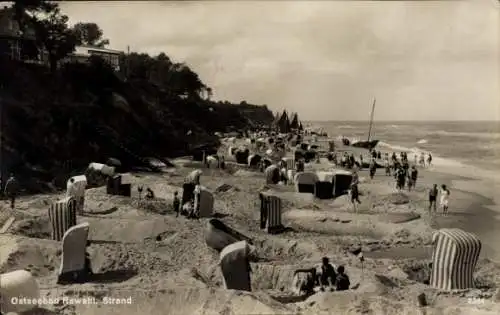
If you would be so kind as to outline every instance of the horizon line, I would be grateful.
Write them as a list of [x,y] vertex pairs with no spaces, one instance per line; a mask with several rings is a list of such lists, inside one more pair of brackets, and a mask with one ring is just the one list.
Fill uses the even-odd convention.
[[[407,122],[405,123],[412,122],[424,122],[428,123],[451,122],[455,123],[462,122],[478,122],[476,123],[485,122],[489,122],[500,123],[500,120],[425,120],[421,119],[423,120],[379,120],[373,123],[375,124],[379,123],[392,122]],[[305,122],[370,122],[370,120],[369,119],[365,120],[337,120],[334,119],[330,120],[302,120]]]

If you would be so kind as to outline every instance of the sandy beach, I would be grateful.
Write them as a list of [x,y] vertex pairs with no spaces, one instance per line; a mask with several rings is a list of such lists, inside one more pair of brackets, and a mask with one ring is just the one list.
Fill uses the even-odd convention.
[[[217,254],[205,244],[203,230],[207,219],[193,220],[175,216],[171,207],[173,192],[182,190],[183,178],[195,168],[202,168],[201,164],[184,158],[172,161],[177,165],[161,174],[133,173],[133,198],[106,195],[104,187],[86,190],[85,215],[78,217],[78,222],[90,222],[90,253],[95,280],[86,284],[57,285],[56,281],[61,255],[60,243],[51,240],[47,211],[50,203],[63,195],[39,195],[22,197],[13,212],[4,202],[0,214],[0,227],[9,222],[0,236],[0,273],[21,269],[29,270],[36,276],[43,297],[48,299],[66,296],[76,299],[89,298],[85,304],[73,305],[69,302],[42,305],[31,314],[337,314],[499,314],[500,308],[495,297],[500,281],[500,266],[492,261],[500,261],[496,230],[499,208],[495,202],[491,179],[476,179],[458,169],[451,171],[434,166],[420,171],[416,189],[401,196],[396,191],[393,177],[386,176],[380,168],[372,181],[365,170],[361,170],[361,205],[355,214],[347,196],[329,200],[319,200],[308,194],[295,193],[292,185],[265,185],[264,174],[231,164],[226,170],[203,168],[202,184],[214,192],[216,217],[254,240],[260,260],[252,265],[252,293],[224,290]],[[446,227],[457,227],[476,234],[484,244],[475,274],[477,288],[453,293],[438,292],[422,282],[428,273],[432,252],[430,245],[433,230]],[[354,289],[343,292],[319,292],[304,300],[292,296],[290,291],[294,269],[318,265],[322,256],[328,256],[333,264],[345,266]],[[283,234],[269,235],[259,229],[259,190],[272,190],[284,200],[283,224],[288,228]],[[452,191],[449,216],[430,215],[427,209],[427,190],[433,183],[450,185]],[[156,194],[156,200],[147,204],[138,201],[136,185],[150,186]],[[306,164],[306,169],[326,170],[333,168],[325,158],[319,163]],[[129,299],[131,304],[106,305],[101,302],[106,297]],[[363,263],[348,251],[361,245],[366,259]],[[419,308],[416,296],[425,292],[429,306]],[[219,189],[225,183],[227,190]]]

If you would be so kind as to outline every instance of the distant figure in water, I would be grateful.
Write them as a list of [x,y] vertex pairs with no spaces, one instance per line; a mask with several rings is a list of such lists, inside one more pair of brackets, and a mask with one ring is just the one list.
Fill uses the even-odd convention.
[[417,165],[418,163],[418,156],[416,153],[414,156],[414,164]]
[[432,157],[431,153],[429,153],[427,159],[427,165],[430,166],[431,166],[432,161]]
[[348,276],[345,272],[345,270],[344,266],[339,266],[337,269],[336,287],[337,291],[340,291],[349,290],[350,286],[350,281]]
[[437,206],[436,206],[438,191],[437,184],[434,184],[432,188],[429,191],[429,210],[430,212],[433,208],[435,213],[437,210]]
[[450,192],[446,185],[443,184],[441,187],[441,195],[440,204],[443,210],[443,214],[446,215],[448,212],[449,200]]
[[19,188],[18,185],[17,179],[15,178],[13,173],[11,173],[9,179],[6,181],[4,193],[10,199],[10,203],[11,209],[14,209],[15,205],[15,200],[17,196]]
[[422,167],[425,167],[425,156],[423,152],[422,151],[420,156],[419,163]]

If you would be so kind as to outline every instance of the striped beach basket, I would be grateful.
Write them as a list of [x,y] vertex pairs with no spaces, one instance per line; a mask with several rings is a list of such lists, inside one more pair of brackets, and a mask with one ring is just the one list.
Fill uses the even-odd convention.
[[283,158],[282,160],[285,164],[286,169],[289,170],[296,170],[295,159],[291,158]]
[[72,197],[67,197],[62,199],[51,205],[48,212],[49,218],[51,225],[52,231],[51,236],[53,240],[61,241],[63,237],[65,232],[71,227],[76,225],[76,214],[78,205],[76,200]]
[[473,288],[474,286],[473,274],[478,260],[482,245],[481,241],[475,235],[459,229],[440,229],[433,234],[433,262],[430,283],[432,287],[445,291]]
[[268,233],[273,234],[281,232],[284,228],[282,224],[282,203],[280,198],[276,196],[260,193],[260,199],[261,203],[260,212],[260,229],[266,229]]

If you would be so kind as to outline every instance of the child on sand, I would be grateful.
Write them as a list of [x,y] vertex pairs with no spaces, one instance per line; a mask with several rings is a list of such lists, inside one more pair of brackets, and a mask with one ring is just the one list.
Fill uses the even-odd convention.
[[431,211],[431,208],[435,210],[434,211],[435,213],[437,210],[436,202],[437,198],[438,192],[437,184],[434,184],[432,188],[430,189],[429,194],[429,211]]
[[334,267],[329,263],[329,259],[327,257],[323,257],[322,260],[320,279],[320,282],[321,290],[324,291],[325,286],[330,288],[333,289],[335,285],[337,275],[336,275]]
[[348,276],[345,272],[344,266],[339,266],[337,270],[336,284],[336,288],[338,292],[339,291],[349,290],[350,286],[350,281]]
[[443,214],[446,215],[448,212],[448,208],[450,191],[448,189],[446,185],[442,185],[441,188],[441,197],[440,204],[443,210]]
[[178,191],[174,192],[173,205],[174,210],[176,213],[176,217],[180,216],[179,215],[180,209],[180,200],[178,196]]

